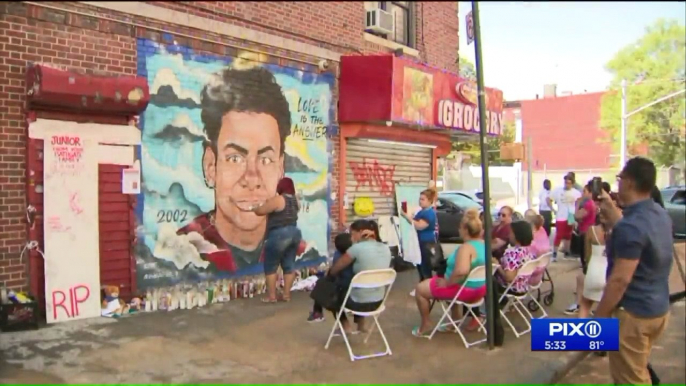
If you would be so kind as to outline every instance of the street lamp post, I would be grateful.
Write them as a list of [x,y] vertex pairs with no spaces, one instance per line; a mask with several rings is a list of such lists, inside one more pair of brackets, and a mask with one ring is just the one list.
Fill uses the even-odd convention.
[[626,162],[627,150],[627,119],[643,110],[653,106],[657,104],[686,92],[686,89],[682,89],[657,99],[631,112],[627,113],[627,87],[626,80],[622,80],[621,85],[622,90],[621,111],[621,126],[620,149],[620,168],[622,168]]

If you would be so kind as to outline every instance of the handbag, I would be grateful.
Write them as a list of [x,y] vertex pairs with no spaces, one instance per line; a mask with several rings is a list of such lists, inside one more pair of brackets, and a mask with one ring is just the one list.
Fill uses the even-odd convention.
[[433,243],[428,243],[426,246],[427,250],[430,254],[430,258],[431,266],[434,271],[438,271],[445,262],[443,251],[440,243],[435,242]]
[[572,226],[576,224],[576,220],[573,213],[568,213],[567,220],[568,225]]
[[318,280],[310,294],[310,297],[318,304],[324,308],[329,310],[338,308],[340,300],[340,289],[333,279],[333,278],[327,276]]

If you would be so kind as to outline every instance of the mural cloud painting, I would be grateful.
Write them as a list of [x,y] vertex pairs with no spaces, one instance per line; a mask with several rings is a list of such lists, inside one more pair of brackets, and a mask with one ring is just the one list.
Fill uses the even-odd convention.
[[148,78],[152,101],[141,118],[142,142],[141,147],[142,197],[138,199],[139,243],[136,249],[138,287],[145,288],[191,280],[208,280],[259,274],[263,269],[262,264],[266,219],[246,209],[275,195],[277,182],[284,175],[293,179],[299,194],[301,210],[297,218],[304,242],[298,265],[315,265],[323,261],[329,248],[331,144],[326,134],[333,118],[332,93],[334,78],[332,74],[309,73],[296,69],[269,64],[234,67],[235,60],[227,57],[194,55],[191,50],[168,46],[145,39],[138,39],[139,75]]

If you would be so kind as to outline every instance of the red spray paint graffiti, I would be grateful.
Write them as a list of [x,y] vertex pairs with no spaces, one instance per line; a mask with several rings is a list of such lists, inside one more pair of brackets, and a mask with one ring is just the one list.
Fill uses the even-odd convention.
[[75,192],[70,195],[70,201],[69,199],[70,207],[70,208],[75,215],[80,215],[83,211],[83,209],[80,204],[80,200],[79,193]]
[[[88,286],[84,285],[77,285],[68,289],[68,296],[63,290],[56,290],[52,292],[53,314],[53,318],[57,320],[58,313],[57,311],[59,306],[66,314],[67,318],[77,317],[80,313],[79,304],[85,302],[90,296],[90,290]],[[68,307],[64,302],[69,301]],[[82,290],[83,294],[79,294],[79,290]],[[58,301],[58,295],[62,297]]]
[[361,164],[356,162],[350,161],[349,164],[356,182],[356,189],[359,189],[359,187],[367,185],[373,188],[379,188],[381,194],[388,196],[392,195],[394,190],[394,183],[393,179],[396,165],[391,165],[385,166],[380,164],[377,160],[369,160],[363,157],[363,161]]

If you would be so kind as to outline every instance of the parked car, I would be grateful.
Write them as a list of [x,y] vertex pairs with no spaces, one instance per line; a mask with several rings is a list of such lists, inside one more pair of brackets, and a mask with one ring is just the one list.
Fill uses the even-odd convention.
[[[443,196],[451,200],[453,200],[449,197],[453,197],[456,195],[461,196],[467,198],[472,201],[478,203],[480,207],[483,207],[483,192],[477,192],[473,193],[468,191],[444,191],[439,193],[439,197]],[[491,201],[490,211],[494,221],[497,220],[497,215],[499,209],[493,201]]]
[[483,205],[483,193],[481,192],[475,192],[473,193],[468,191],[460,190],[456,190],[454,191],[443,191],[439,193],[439,196],[444,195],[460,195],[468,198],[471,200]]
[[[482,204],[473,198],[467,193],[459,191],[448,191],[439,193],[437,209],[437,213],[439,228],[439,241],[442,243],[461,243],[462,240],[459,234],[459,226],[465,211],[471,208],[482,210]],[[492,207],[491,212],[494,222],[497,220],[498,208]],[[514,220],[523,219],[523,216],[516,211],[513,216]]]
[[686,186],[670,186],[661,191],[663,200],[665,205],[665,208],[671,217],[673,225],[673,232],[674,238],[678,238],[681,239],[686,238]]
[[453,192],[443,192],[439,194],[437,208],[437,213],[439,229],[439,241],[442,243],[461,243],[462,240],[459,234],[459,226],[465,211],[471,208],[481,209],[482,205],[467,196]]

